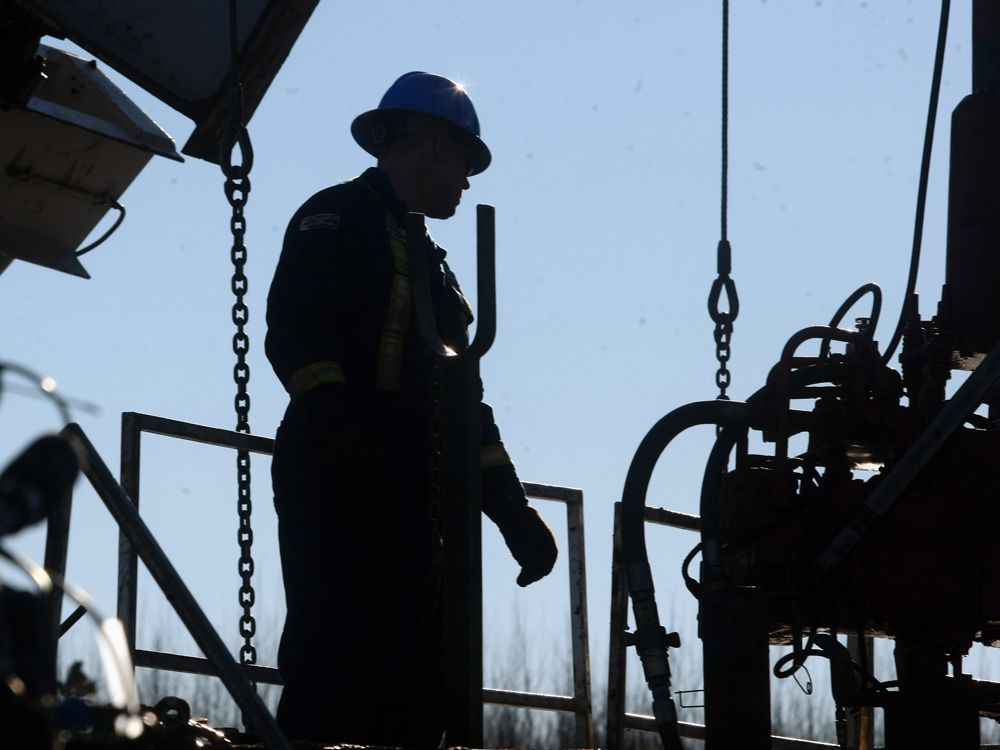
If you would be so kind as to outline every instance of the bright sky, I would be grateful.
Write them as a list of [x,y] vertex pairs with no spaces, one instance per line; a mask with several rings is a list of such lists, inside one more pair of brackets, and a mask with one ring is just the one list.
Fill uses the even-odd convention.
[[[498,337],[482,365],[487,392],[522,480],[584,489],[593,671],[601,683],[606,671],[612,509],[635,448],[655,421],[678,405],[714,397],[714,344],[706,304],[719,236],[721,2],[651,2],[325,2],[317,9],[249,126],[256,154],[247,215],[253,433],[272,437],[287,401],[263,354],[265,299],[287,218],[314,191],[356,175],[371,163],[347,132],[353,116],[374,106],[396,76],[417,68],[464,81],[477,107],[494,165],[474,180],[455,219],[430,226],[470,296],[475,297],[474,203],[497,207]],[[733,398],[744,398],[760,386],[788,336],[807,325],[825,324],[844,298],[864,282],[876,281],[886,294],[878,340],[886,344],[898,315],[907,269],[939,4],[921,0],[748,0],[732,3],[729,233],[741,306],[733,340]],[[56,378],[64,394],[99,404],[101,415],[74,414],[114,471],[118,466],[120,414],[137,411],[224,428],[235,426],[228,218],[219,168],[191,159],[182,164],[156,158],[123,196],[129,217],[110,241],[83,259],[90,282],[18,261],[0,277],[0,356]],[[235,457],[222,451],[147,436],[143,444],[142,513],[227,640],[235,640],[237,617]],[[515,612],[538,645],[568,651],[565,567],[527,592],[513,586],[516,570],[492,526],[486,525],[487,655],[514,630]],[[970,3],[955,4],[942,88],[919,286],[923,317],[933,314],[943,278],[949,113],[970,87]],[[116,532],[83,479],[78,487],[68,573],[111,614],[115,609]],[[712,433],[707,427],[667,449],[647,502],[693,513]],[[273,629],[280,620],[281,603],[267,460],[253,459],[259,619]],[[659,531],[650,534],[665,624],[694,634],[693,610],[675,566],[696,538]],[[0,457],[8,458],[33,438],[60,426],[53,409],[40,401],[6,392],[0,404]],[[182,146],[191,129],[190,122],[125,81],[123,89]],[[147,577],[139,605],[169,624]],[[41,559],[41,533],[18,536],[15,546]],[[562,536],[559,507],[540,507]],[[687,619],[680,623],[667,610],[671,597]]]

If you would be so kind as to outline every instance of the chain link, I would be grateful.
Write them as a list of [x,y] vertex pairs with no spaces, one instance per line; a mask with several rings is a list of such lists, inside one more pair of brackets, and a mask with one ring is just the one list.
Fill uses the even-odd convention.
[[709,294],[708,303],[709,314],[715,325],[714,334],[716,357],[719,365],[715,375],[715,382],[719,390],[718,400],[728,400],[727,390],[731,384],[731,374],[728,368],[728,363],[731,357],[731,345],[733,330],[733,324],[739,313],[739,300],[734,280],[729,275],[731,267],[731,249],[728,241],[721,240],[718,247],[718,277],[714,280]]
[[733,330],[732,322],[726,313],[723,322],[716,323],[714,331],[714,337],[716,345],[716,358],[719,364],[715,377],[715,382],[719,390],[718,400],[730,400],[726,392],[731,383],[731,373],[728,368],[728,364],[731,354],[730,342]]
[[[231,259],[234,270],[231,282],[231,290],[236,299],[232,309],[232,320],[237,329],[231,342],[236,361],[233,371],[233,379],[236,386],[235,407],[237,432],[250,434],[249,416],[250,398],[247,388],[250,377],[250,369],[246,359],[249,349],[249,337],[245,329],[249,321],[249,310],[244,300],[249,288],[245,269],[247,250],[244,241],[246,226],[244,211],[251,189],[249,174],[252,163],[252,151],[246,128],[240,125],[236,140],[242,159],[241,164],[232,164],[231,149],[224,159],[223,170],[226,177],[224,191],[232,210],[230,225],[232,237]],[[238,510],[239,525],[237,534],[240,551],[238,570],[241,580],[238,597],[242,612],[239,622],[239,632],[243,639],[239,654],[241,664],[257,664],[257,654],[252,640],[256,632],[256,622],[252,612],[255,601],[255,591],[252,584],[254,561],[252,556],[253,534],[251,523],[252,510],[250,454],[245,449],[237,452]]]

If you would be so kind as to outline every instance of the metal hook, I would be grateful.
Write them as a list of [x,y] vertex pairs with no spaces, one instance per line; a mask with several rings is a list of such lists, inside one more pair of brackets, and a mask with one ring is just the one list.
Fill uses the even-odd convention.
[[495,209],[492,205],[478,204],[477,209],[477,279],[478,319],[475,336],[468,350],[474,356],[480,358],[490,349],[495,339],[496,329],[496,279],[495,256]]

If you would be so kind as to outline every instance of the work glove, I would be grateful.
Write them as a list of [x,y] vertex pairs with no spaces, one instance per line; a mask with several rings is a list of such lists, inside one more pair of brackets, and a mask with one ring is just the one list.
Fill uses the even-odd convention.
[[524,587],[544,577],[552,570],[558,555],[557,545],[551,531],[545,522],[532,507],[524,505],[504,517],[498,525],[505,542],[516,562],[522,567],[516,581],[519,586]]

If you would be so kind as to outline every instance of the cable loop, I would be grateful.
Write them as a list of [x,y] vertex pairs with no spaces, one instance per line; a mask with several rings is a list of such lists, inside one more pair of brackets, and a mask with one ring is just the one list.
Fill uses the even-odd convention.
[[97,239],[84,247],[79,249],[75,252],[75,256],[79,257],[91,251],[106,241],[120,226],[125,219],[126,213],[125,207],[116,200],[109,206],[118,212],[118,216],[110,228]]
[[[239,180],[245,178],[252,170],[254,153],[248,130],[243,124],[239,124],[234,135],[230,141],[230,146],[223,153],[222,171],[229,180]],[[239,163],[233,163],[233,150],[239,150]]]
[[[722,274],[713,281],[708,299],[708,309],[712,321],[719,325],[731,324],[737,318],[739,310],[739,299],[734,280],[727,274]],[[720,310],[720,302],[725,292],[725,302],[726,310]]]

